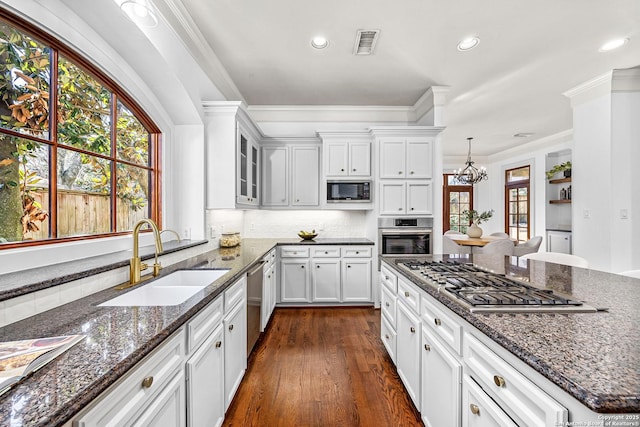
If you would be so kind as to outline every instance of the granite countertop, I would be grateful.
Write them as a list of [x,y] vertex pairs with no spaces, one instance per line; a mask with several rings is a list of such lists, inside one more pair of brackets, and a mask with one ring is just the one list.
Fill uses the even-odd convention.
[[[373,245],[368,239],[347,238],[343,239],[320,239],[310,242],[294,239],[243,239],[240,246],[209,251],[162,269],[161,277],[179,269],[204,268],[230,268],[225,275],[180,305],[159,307],[98,307],[99,304],[125,292],[110,288],[29,318],[0,328],[0,342],[34,338],[77,334],[86,335],[84,339],[37,371],[26,377],[0,397],[0,425],[53,427],[63,425],[186,322],[220,294],[277,244],[296,244]],[[86,277],[102,267],[93,267],[83,272],[75,265],[74,278]],[[46,286],[52,286],[56,279],[42,273],[39,277]],[[117,268],[120,260],[108,268]],[[29,285],[39,286],[37,282]]]
[[[597,308],[608,310],[594,313],[555,314],[547,313],[499,314],[471,313],[418,278],[403,273],[395,264],[404,260],[384,259],[389,265],[517,357],[589,408],[598,413],[639,413],[640,408],[640,279],[633,278],[592,270],[516,258],[487,255],[476,255],[465,259],[485,269],[571,296]],[[434,255],[428,258],[435,260],[447,260],[448,256]]]

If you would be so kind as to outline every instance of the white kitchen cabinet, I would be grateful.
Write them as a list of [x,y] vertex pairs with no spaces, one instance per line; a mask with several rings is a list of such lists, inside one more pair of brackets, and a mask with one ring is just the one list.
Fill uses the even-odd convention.
[[440,426],[459,427],[461,422],[460,412],[461,408],[461,396],[462,364],[435,336],[430,330],[423,328],[422,333],[421,370],[421,403],[420,408],[422,419],[426,427],[435,427]]
[[276,281],[276,267],[275,263],[276,255],[276,250],[272,249],[263,259],[264,263],[263,269],[263,295],[261,307],[261,331],[265,330],[273,312],[275,305],[277,296]]
[[263,167],[262,190],[262,205],[270,207],[279,206],[289,206],[289,148],[286,146],[266,146],[262,148],[262,163]]
[[244,375],[247,365],[247,310],[246,287],[246,278],[245,276],[225,291],[224,295],[225,301],[225,316],[223,321],[224,333],[224,377],[225,411],[229,406],[237,390]]
[[325,151],[325,177],[330,178],[353,177],[367,178],[371,176],[371,142],[366,142],[331,141],[324,144],[323,148]]
[[340,302],[341,284],[340,258],[314,258],[311,262],[312,269],[311,274],[312,302],[327,302],[336,303]]
[[371,291],[371,275],[372,263],[371,259],[347,258],[343,258],[341,263],[342,269],[342,302],[369,302],[372,300]]
[[284,145],[278,144],[276,145],[266,145],[262,147],[263,170],[262,175],[262,206],[273,208],[295,208],[318,207],[320,199],[320,177],[319,146],[315,144],[290,144]]
[[76,418],[73,422],[74,427],[117,427],[125,425],[172,426],[184,426],[186,420],[185,385],[183,369],[186,343],[184,330],[182,327],[129,372],[108,389]]
[[291,186],[292,190],[291,205],[296,207],[305,206],[319,206],[319,147],[315,146],[291,146],[292,168],[292,177]]
[[406,305],[401,298],[397,305],[397,326],[396,349],[396,360],[397,372],[403,383],[416,408],[420,408],[420,397],[421,377],[420,373],[421,365],[421,354],[420,350],[421,334],[421,324],[417,313]]
[[198,427],[221,426],[224,419],[225,410],[224,377],[224,334],[223,325],[219,322],[217,327],[204,342],[192,355],[186,363],[187,389],[187,423],[189,427]]
[[231,101],[227,102],[208,102],[204,104],[204,113],[206,159],[206,209],[218,209],[253,208],[259,206],[260,182],[259,146],[261,141],[261,134],[245,110],[240,101]]
[[382,179],[431,179],[433,172],[433,143],[432,139],[418,138],[384,138],[380,139],[380,170],[379,177]]
[[465,333],[463,339],[463,353],[469,376],[475,380],[482,388],[518,425],[527,427],[565,425],[568,418],[568,410],[561,405],[504,360],[478,339],[469,333]]
[[259,148],[258,144],[240,124],[238,124],[237,137],[238,138],[237,177],[236,183],[237,187],[237,203],[241,205],[246,205],[259,206]]
[[286,303],[305,303],[310,302],[309,289],[310,282],[309,271],[310,264],[308,259],[281,259],[281,302]]
[[[465,427],[517,427],[517,424],[508,416],[502,410],[471,378],[465,375],[462,388],[463,392],[462,405],[462,425]],[[562,426],[567,424],[558,424]]]
[[397,334],[395,328],[390,325],[386,318],[382,315],[381,322],[381,339],[390,357],[394,364],[397,364],[396,356],[397,340]]
[[421,180],[411,181],[408,180],[404,181],[383,181],[380,185],[380,215],[433,215],[433,183],[429,180]]

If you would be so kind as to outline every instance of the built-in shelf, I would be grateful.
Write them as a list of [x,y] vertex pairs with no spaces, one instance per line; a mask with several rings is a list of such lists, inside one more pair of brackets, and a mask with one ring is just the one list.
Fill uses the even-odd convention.
[[557,184],[571,182],[571,177],[567,177],[565,178],[555,179],[549,180],[549,183],[552,184]]
[[549,203],[553,204],[570,203],[571,203],[571,199],[560,199],[558,200],[550,200]]

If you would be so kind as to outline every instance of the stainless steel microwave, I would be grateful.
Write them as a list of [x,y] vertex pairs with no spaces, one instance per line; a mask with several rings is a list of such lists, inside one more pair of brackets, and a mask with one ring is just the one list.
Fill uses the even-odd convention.
[[327,181],[327,203],[340,203],[361,202],[366,203],[371,202],[371,181]]

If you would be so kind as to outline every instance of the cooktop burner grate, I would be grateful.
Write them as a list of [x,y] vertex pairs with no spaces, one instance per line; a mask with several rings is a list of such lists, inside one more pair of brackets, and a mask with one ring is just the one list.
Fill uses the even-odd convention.
[[450,261],[425,261],[411,260],[403,263],[411,273],[434,285],[444,289],[454,300],[474,311],[555,311],[560,310],[592,312],[596,310],[580,301],[570,299],[556,294],[551,289],[542,289],[516,281],[500,274],[491,273],[480,269],[470,264],[466,264]]

